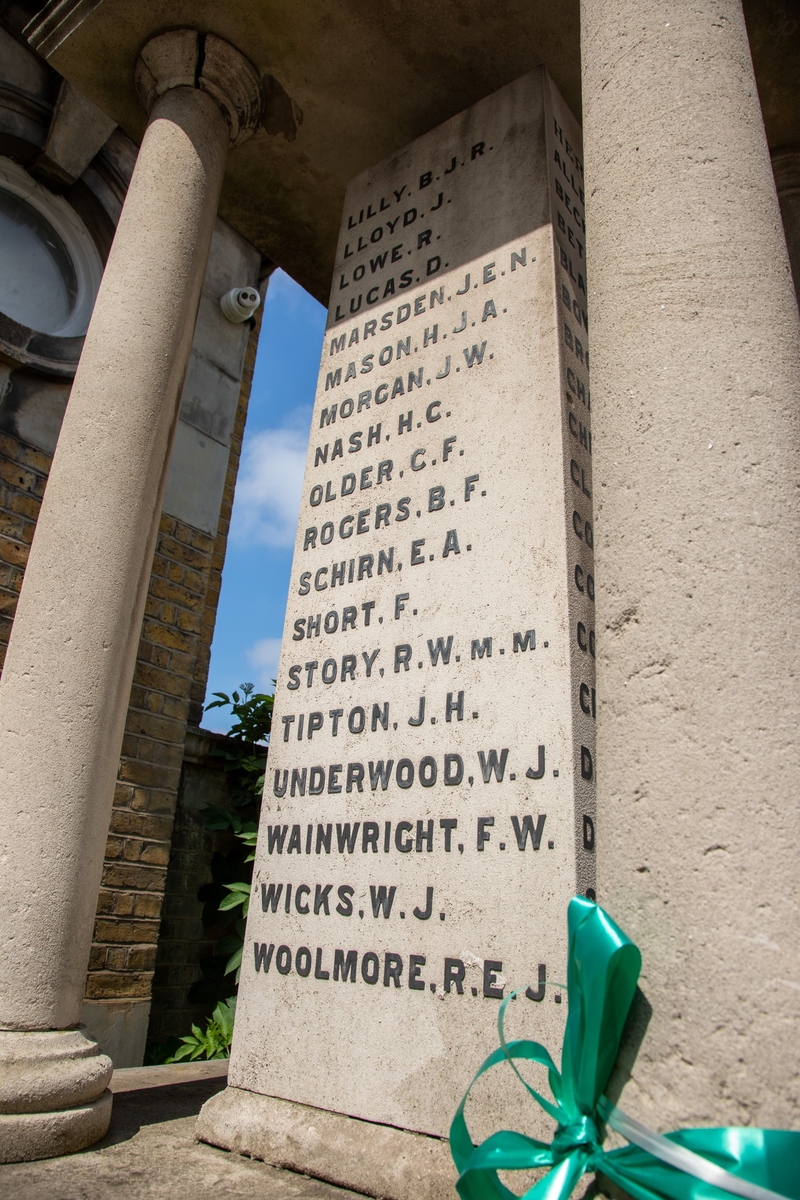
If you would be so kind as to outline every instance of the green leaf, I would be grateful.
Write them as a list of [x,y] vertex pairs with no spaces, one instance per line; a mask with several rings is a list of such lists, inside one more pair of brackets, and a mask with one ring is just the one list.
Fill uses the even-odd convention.
[[243,952],[243,946],[239,946],[237,950],[232,954],[227,963],[224,972],[225,976],[240,966],[242,962]]
[[[219,940],[216,944],[216,952],[230,954],[242,947],[242,936],[235,934],[229,934]],[[237,925],[242,923],[237,921]]]
[[221,1035],[230,1042],[232,1035],[235,1017],[237,998],[234,996],[227,1001],[222,1001],[218,1003],[214,1011],[213,1018],[219,1028]]
[[188,1059],[194,1061],[202,1057],[208,1060],[222,1059],[229,1056],[235,1016],[236,996],[218,1003],[211,1018],[207,1019],[205,1032],[196,1025],[192,1025],[193,1034],[180,1039],[184,1043],[167,1062],[176,1062]]
[[193,1044],[189,1044],[179,1047],[175,1054],[167,1059],[167,1063],[175,1063],[181,1061],[189,1056],[192,1052],[193,1048]]
[[222,830],[232,827],[236,830],[237,825],[241,827],[241,819],[229,810],[217,805],[207,805],[201,811],[201,815],[204,819],[207,827],[213,830]]
[[241,905],[246,905],[250,896],[244,896],[239,893],[232,893],[223,898],[218,907],[219,912],[227,911]]
[[231,891],[242,892],[249,896],[251,885],[251,883],[242,881],[235,881],[235,882],[223,884],[225,887]]

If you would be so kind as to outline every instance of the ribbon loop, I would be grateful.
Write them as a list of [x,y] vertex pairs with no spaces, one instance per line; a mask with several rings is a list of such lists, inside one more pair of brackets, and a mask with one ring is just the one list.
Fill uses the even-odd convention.
[[[602,1095],[617,1057],[622,1031],[634,996],[641,964],[640,951],[597,904],[577,895],[568,908],[568,1008],[560,1074],[546,1049],[537,1042],[522,1040],[506,1043],[503,1026],[510,995],[501,1004],[498,1020],[500,1047],[485,1060],[459,1106],[450,1129],[451,1152],[460,1174],[456,1187],[462,1200],[518,1200],[500,1180],[496,1171],[551,1167],[521,1200],[567,1200],[585,1173],[599,1170],[637,1200],[729,1200],[734,1195],[749,1200],[800,1200],[800,1132],[734,1128],[683,1130],[660,1136],[618,1110]],[[505,1060],[529,1094],[558,1125],[550,1145],[511,1131],[499,1131],[475,1148],[463,1114],[472,1086],[487,1069]],[[526,1083],[515,1064],[521,1058],[546,1067],[554,1104]],[[632,1143],[619,1149],[603,1151],[599,1127],[605,1121]]]

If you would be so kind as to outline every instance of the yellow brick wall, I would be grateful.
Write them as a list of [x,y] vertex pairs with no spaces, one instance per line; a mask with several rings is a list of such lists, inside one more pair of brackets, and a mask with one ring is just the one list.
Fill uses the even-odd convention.
[[255,322],[248,345],[217,534],[214,538],[162,514],[124,738],[86,986],[86,999],[150,998],[187,724],[200,724],[234,493],[260,326]]
[[0,671],[4,660],[14,614],[36,522],[52,460],[50,456],[6,434],[0,434]]
[[149,998],[159,926],[192,685],[214,540],[165,514],[161,520],[132,689],[108,839],[86,987],[86,998]]

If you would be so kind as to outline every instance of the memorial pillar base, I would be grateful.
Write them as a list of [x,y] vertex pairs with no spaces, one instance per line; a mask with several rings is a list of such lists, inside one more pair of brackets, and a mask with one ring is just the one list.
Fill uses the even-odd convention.
[[230,1086],[207,1101],[197,1119],[196,1136],[203,1142],[365,1194],[392,1200],[452,1200],[456,1174],[447,1141]]
[[112,1062],[85,1033],[82,1027],[76,1030],[36,1032],[0,1031],[0,1162],[7,1163],[58,1156],[83,1149],[103,1137],[108,1129],[112,1106],[112,1095],[108,1088],[113,1069]]

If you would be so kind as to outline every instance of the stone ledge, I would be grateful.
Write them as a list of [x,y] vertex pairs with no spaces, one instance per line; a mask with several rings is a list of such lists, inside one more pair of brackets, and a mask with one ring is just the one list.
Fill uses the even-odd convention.
[[117,1069],[113,1073],[110,1084],[110,1089],[114,1094],[158,1087],[166,1087],[213,1078],[226,1077],[228,1069],[229,1059],[189,1062]]
[[229,1086],[206,1102],[198,1117],[195,1136],[201,1141],[383,1200],[452,1200],[456,1176],[447,1141],[370,1122]]

